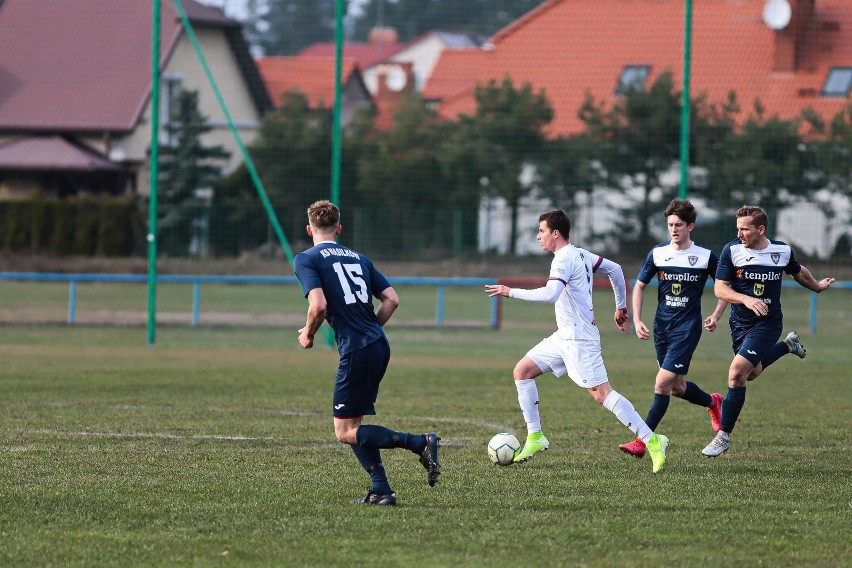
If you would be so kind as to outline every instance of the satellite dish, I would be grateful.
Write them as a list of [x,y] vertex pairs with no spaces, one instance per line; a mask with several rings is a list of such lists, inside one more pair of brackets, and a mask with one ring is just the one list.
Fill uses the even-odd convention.
[[394,92],[399,92],[405,88],[407,81],[407,77],[405,71],[399,67],[391,67],[387,70],[385,82],[388,89]]
[[765,5],[762,16],[764,22],[770,29],[778,31],[784,29],[790,22],[792,15],[792,10],[788,0],[769,0]]

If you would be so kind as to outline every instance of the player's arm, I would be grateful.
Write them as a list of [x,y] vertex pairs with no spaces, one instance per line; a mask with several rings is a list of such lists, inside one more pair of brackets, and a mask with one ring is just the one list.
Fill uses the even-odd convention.
[[722,280],[717,278],[714,285],[714,292],[717,298],[731,304],[742,304],[759,316],[767,315],[768,311],[768,307],[761,299],[752,297],[735,291],[731,286],[729,281]]
[[711,332],[715,331],[719,320],[722,316],[729,302],[721,299],[718,299],[716,307],[713,312],[704,321],[704,328]]
[[644,340],[648,340],[650,336],[650,330],[642,320],[641,316],[644,300],[644,292],[648,284],[637,279],[632,292],[632,304],[634,319],[635,332],[638,338]]
[[544,287],[533,289],[510,288],[504,285],[485,285],[485,292],[491,297],[500,296],[519,299],[529,301],[545,303],[555,303],[566,286],[565,282],[560,279],[555,278],[551,278]]
[[390,318],[399,305],[399,298],[393,287],[388,287],[380,293],[377,297],[380,301],[376,314],[379,323],[383,326]]
[[313,346],[314,335],[321,325],[325,318],[327,307],[327,301],[322,288],[315,288],[310,290],[307,296],[309,303],[305,326],[299,330],[299,342],[302,347],[308,349]]
[[618,328],[625,333],[628,329],[629,313],[627,306],[626,282],[621,265],[600,256],[595,264],[594,272],[603,274],[609,277],[610,282],[614,292],[616,309],[614,316],[614,320]]
[[819,281],[816,280],[812,274],[803,264],[800,271],[792,276],[797,283],[806,288],[812,291],[819,293],[827,289],[835,282],[835,278],[825,278]]

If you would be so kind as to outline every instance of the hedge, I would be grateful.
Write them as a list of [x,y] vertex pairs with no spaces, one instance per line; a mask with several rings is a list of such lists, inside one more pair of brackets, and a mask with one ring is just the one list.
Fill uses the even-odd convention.
[[60,256],[67,255],[105,256],[114,257],[138,255],[145,251],[145,217],[134,199],[107,197],[76,197],[64,199],[39,198],[26,200],[0,201],[0,248],[7,251],[48,254]]

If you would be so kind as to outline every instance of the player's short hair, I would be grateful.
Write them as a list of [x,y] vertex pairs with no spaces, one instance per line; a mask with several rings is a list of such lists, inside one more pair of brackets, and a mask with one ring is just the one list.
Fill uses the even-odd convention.
[[695,224],[697,217],[697,212],[692,204],[689,200],[673,199],[665,210],[665,217],[667,218],[672,215],[675,215],[688,224]]
[[768,218],[766,213],[760,206],[745,205],[736,212],[736,218],[738,219],[744,217],[752,217],[752,222],[753,226],[758,227],[763,226],[768,228]]
[[336,229],[340,221],[340,210],[335,204],[327,200],[320,200],[315,202],[309,207],[307,211],[309,222],[312,228],[327,232]]
[[560,210],[553,210],[541,214],[539,218],[539,222],[545,221],[548,227],[551,231],[558,230],[563,237],[568,241],[571,228],[571,223],[570,219],[564,211]]

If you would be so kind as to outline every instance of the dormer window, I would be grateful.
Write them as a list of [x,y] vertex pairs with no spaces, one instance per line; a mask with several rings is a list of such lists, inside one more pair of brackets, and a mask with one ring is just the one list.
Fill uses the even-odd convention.
[[616,96],[621,96],[632,90],[644,90],[645,86],[650,70],[650,66],[646,65],[627,65],[623,70],[618,82],[616,90]]
[[822,96],[827,97],[847,97],[852,83],[852,67],[833,67],[829,72],[823,89]]

